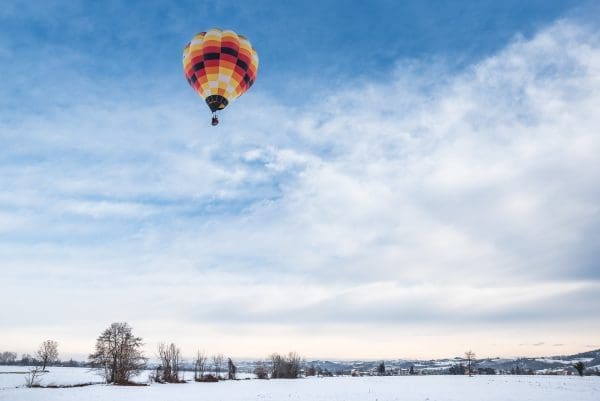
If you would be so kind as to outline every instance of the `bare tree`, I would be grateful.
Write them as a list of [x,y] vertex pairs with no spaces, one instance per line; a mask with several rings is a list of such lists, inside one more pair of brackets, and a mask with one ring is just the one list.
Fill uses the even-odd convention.
[[25,366],[30,366],[35,364],[36,362],[35,358],[33,357],[29,354],[22,354],[19,364]]
[[271,378],[279,378],[280,376],[284,371],[283,362],[283,358],[280,354],[276,353],[272,353],[269,358],[270,362],[270,366],[271,372],[270,371]]
[[142,352],[142,338],[134,336],[131,328],[126,322],[114,323],[100,334],[96,342],[95,351],[89,357],[92,367],[101,371],[105,378],[107,383],[121,384],[125,384],[129,383],[132,377],[140,372],[145,368],[146,360]]
[[231,359],[232,358],[228,358],[228,379],[231,380],[235,380],[236,378],[236,374],[237,368],[233,363]]
[[36,387],[40,386],[40,381],[42,376],[47,373],[46,369],[47,365],[52,363],[58,359],[58,342],[51,340],[45,340],[40,346],[36,353],[37,359],[32,357],[28,354],[22,358],[22,361],[27,361],[27,365],[33,365],[29,367],[25,380],[26,387]]
[[383,361],[378,365],[377,370],[377,374],[380,376],[384,376],[386,373],[386,369],[384,361]]
[[294,352],[290,352],[287,356],[283,356],[276,353],[270,356],[271,366],[271,378],[295,378],[299,377],[302,363],[302,359],[299,355]]
[[0,365],[5,365],[3,364],[9,365],[13,364],[16,362],[17,354],[14,352],[5,351],[5,352],[0,353]]
[[38,359],[42,365],[41,370],[45,372],[47,365],[52,363],[58,360],[58,342],[51,340],[45,340],[40,346],[37,352]]
[[476,355],[472,350],[469,350],[465,352],[465,358],[467,362],[466,370],[469,376],[472,376],[474,368],[474,366]]
[[179,348],[173,343],[167,345],[161,342],[158,346],[158,355],[161,362],[161,366],[157,375],[156,379],[161,382],[173,383],[177,383],[181,382],[179,375],[181,367],[181,353]]
[[204,351],[200,352],[198,349],[197,353],[196,358],[194,365],[194,380],[197,381],[201,381],[204,376],[204,374],[206,367],[207,357]]
[[224,360],[224,356],[221,354],[217,354],[212,356],[212,359],[217,379],[220,379],[220,374]]

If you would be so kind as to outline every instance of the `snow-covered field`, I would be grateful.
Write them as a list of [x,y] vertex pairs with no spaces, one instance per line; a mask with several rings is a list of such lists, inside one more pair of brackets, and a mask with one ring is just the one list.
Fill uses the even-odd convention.
[[[470,378],[463,376],[430,376],[309,378],[293,380],[244,380],[215,383],[193,383],[164,385],[156,384],[146,387],[123,387],[100,385],[79,388],[41,389],[13,388],[24,384],[24,375],[0,374],[0,401],[110,401],[114,400],[131,401],[178,401],[199,400],[222,401],[389,401],[537,401],[600,401],[600,377],[534,376],[478,376]],[[44,379],[44,383],[71,384],[82,382],[99,381],[98,377],[86,369],[72,368],[51,368],[51,372]],[[17,371],[23,368],[8,369],[2,366],[1,371]]]
[[[71,385],[83,383],[98,382],[103,382],[102,378],[88,369],[80,368],[72,368],[50,367],[49,372],[43,375],[40,382],[43,385]],[[27,367],[17,366],[0,366],[0,391],[7,388],[13,388],[19,386],[24,386],[27,371]],[[17,373],[6,373],[8,372],[19,372]]]

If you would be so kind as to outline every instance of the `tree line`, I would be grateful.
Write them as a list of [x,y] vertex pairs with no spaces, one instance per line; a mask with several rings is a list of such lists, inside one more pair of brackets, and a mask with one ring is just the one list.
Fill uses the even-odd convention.
[[[16,353],[8,351],[0,352],[0,365],[20,365],[29,367],[26,383],[28,387],[39,387],[41,378],[46,372],[48,366],[84,366],[93,368],[102,376],[107,383],[124,385],[133,383],[133,378],[149,368],[148,360],[143,351],[144,342],[141,337],[134,335],[132,327],[127,322],[117,322],[112,324],[102,332],[96,340],[94,351],[88,357],[87,363],[73,361],[59,362],[58,343],[53,340],[45,340],[34,355],[23,354],[19,361]],[[237,379],[237,367],[231,358],[227,358],[222,354],[216,354],[209,357],[204,351],[198,351],[193,362],[194,380],[200,382],[213,382],[226,379],[233,380]],[[159,362],[149,375],[149,380],[159,383],[184,383],[183,372],[183,360],[180,348],[173,343],[159,343],[156,352]],[[300,376],[303,360],[298,354],[292,352],[287,355],[272,354],[266,363],[258,363],[254,371],[258,379],[279,378],[296,378]]]
[[58,359],[58,343],[53,340],[45,340],[39,347],[33,356],[30,354],[22,354],[21,358],[17,360],[17,353],[8,351],[0,352],[0,365],[40,366],[42,370],[45,370],[47,366],[58,365],[64,364]]
[[[26,382],[28,387],[39,386],[40,379],[47,371],[47,366],[86,366],[96,369],[107,383],[124,385],[133,383],[132,379],[148,368],[148,360],[143,351],[143,339],[135,335],[131,326],[125,322],[115,322],[104,330],[96,340],[94,352],[89,355],[87,363],[73,361],[59,362],[58,343],[53,340],[46,340],[39,347],[34,356],[24,353],[19,361],[15,352],[0,352],[0,365],[20,365],[29,366]],[[286,355],[273,354],[265,361],[256,363],[253,373],[260,379],[297,378],[301,376],[334,376],[332,372],[313,365],[306,368],[304,359],[293,351]],[[175,343],[158,343],[156,353],[159,363],[152,369],[148,380],[159,383],[185,383],[183,372],[184,368],[181,350]],[[204,351],[198,351],[193,362],[193,380],[199,382],[215,382],[221,380],[236,380],[237,368],[231,358],[225,359],[224,354],[215,354],[209,357]],[[443,371],[438,371],[438,374],[472,375],[477,374],[497,374],[494,369],[487,367],[478,367],[475,353],[470,350],[465,353],[464,363],[458,363]],[[372,370],[375,375],[394,375],[403,373],[386,368],[383,361]],[[584,362],[578,362],[572,366],[582,377],[586,372]],[[518,363],[510,374],[533,374],[533,372],[522,369]],[[426,370],[417,372],[411,365],[408,375],[427,374]],[[353,369],[350,374],[357,377],[363,373]]]
[[53,340],[45,340],[39,347],[33,357],[31,354],[22,354],[21,358],[17,360],[17,353],[8,351],[0,352],[0,365],[41,366],[41,370],[45,370],[47,366],[60,364],[58,357],[58,343]]
[[[97,338],[94,351],[88,358],[91,367],[97,369],[108,383],[124,385],[133,383],[131,379],[147,369],[148,359],[144,354],[142,348],[144,344],[142,338],[134,335],[132,327],[123,321],[112,324]],[[194,368],[194,380],[200,382],[212,382],[227,379],[236,380],[237,368],[230,357],[226,359],[222,354],[212,355],[210,359],[204,351],[198,351],[193,364]],[[150,375],[150,380],[159,383],[185,383],[182,373],[183,361],[180,348],[173,343],[159,343],[157,349],[159,363]],[[303,359],[294,352],[284,356],[276,354],[271,355],[269,365],[258,364],[254,372],[258,378],[296,378],[300,376]],[[210,361],[213,369],[209,370]]]

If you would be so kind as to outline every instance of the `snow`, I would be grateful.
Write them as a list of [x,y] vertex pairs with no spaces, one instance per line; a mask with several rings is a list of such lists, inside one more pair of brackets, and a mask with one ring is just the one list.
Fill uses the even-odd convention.
[[[85,383],[99,383],[103,382],[103,378],[90,369],[82,368],[48,367],[49,372],[42,375],[40,381],[40,385],[71,385]],[[20,366],[0,366],[0,390],[22,386],[24,386],[28,371],[28,367]],[[147,375],[141,374],[138,380],[146,381]],[[5,373],[7,372],[19,372],[17,373]]]
[[[0,401],[101,401],[124,400],[131,401],[200,400],[223,401],[390,401],[481,401],[562,401],[566,400],[593,401],[600,400],[600,377],[539,376],[429,376],[361,377],[308,378],[293,380],[249,380],[227,381],[217,383],[153,384],[147,387],[124,387],[101,385],[77,388],[43,389],[12,388],[6,384],[14,379],[9,376],[19,376],[16,385],[22,385],[24,379],[23,375],[0,374]],[[99,378],[87,369],[75,368],[52,368],[46,379],[71,384],[79,377],[83,382],[94,381]]]
[[490,360],[496,363],[504,363],[513,362],[518,360],[518,358],[496,358]]
[[547,363],[551,363],[569,365],[573,365],[573,364],[578,362],[582,362],[586,363],[591,361],[595,358],[580,358],[565,360],[560,359],[544,358],[537,358],[534,360]]

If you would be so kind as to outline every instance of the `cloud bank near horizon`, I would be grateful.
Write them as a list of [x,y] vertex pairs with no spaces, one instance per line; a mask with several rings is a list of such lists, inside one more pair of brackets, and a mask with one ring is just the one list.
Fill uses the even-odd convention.
[[[4,296],[15,303],[0,322],[7,343],[25,348],[35,337],[29,330],[70,339],[73,352],[85,352],[99,331],[112,321],[126,320],[143,329],[148,342],[172,338],[191,353],[198,342],[238,355],[257,355],[291,347],[306,354],[334,356],[381,356],[385,352],[411,356],[444,356],[475,342],[482,354],[522,354],[526,342],[537,355],[558,342],[577,351],[598,337],[600,220],[600,115],[600,33],[596,27],[565,20],[556,22],[528,40],[518,38],[500,52],[459,73],[444,70],[443,66],[400,61],[387,82],[361,82],[358,86],[323,92],[318,105],[283,106],[272,94],[255,89],[228,109],[218,130],[205,129],[201,100],[164,95],[156,99],[131,98],[115,89],[117,97],[85,96],[42,116],[1,121],[0,257],[3,261]],[[373,334],[384,331],[380,344],[372,344]],[[481,337],[471,342],[460,338],[474,332]]]

